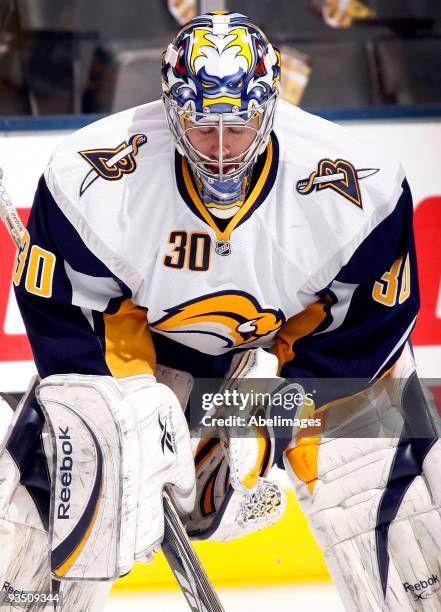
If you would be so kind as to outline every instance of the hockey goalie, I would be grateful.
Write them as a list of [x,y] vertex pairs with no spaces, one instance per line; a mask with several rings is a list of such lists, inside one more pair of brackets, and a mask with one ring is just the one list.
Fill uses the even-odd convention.
[[[41,179],[13,270],[13,282],[40,379],[31,384],[4,442],[0,462],[0,581],[7,592],[61,592],[65,612],[101,611],[113,580],[130,571],[135,560],[148,562],[161,543],[164,526],[161,495],[167,485],[192,537],[229,540],[272,523],[283,513],[284,497],[267,476],[272,464],[285,467],[348,612],[435,612],[441,609],[441,459],[437,416],[415,372],[410,342],[419,304],[410,189],[401,166],[373,144],[358,141],[344,129],[278,99],[281,57],[258,26],[239,13],[219,12],[198,16],[181,29],[162,56],[162,99],[107,117],[70,135],[59,145]],[[222,379],[222,390],[247,388],[254,382],[283,397],[295,388],[315,399],[307,414],[320,416],[326,429],[311,436],[295,428],[249,437],[215,430],[190,438],[186,407],[195,379]],[[284,409],[268,403],[265,415],[276,421]],[[304,402],[295,412],[301,419],[307,408]]]

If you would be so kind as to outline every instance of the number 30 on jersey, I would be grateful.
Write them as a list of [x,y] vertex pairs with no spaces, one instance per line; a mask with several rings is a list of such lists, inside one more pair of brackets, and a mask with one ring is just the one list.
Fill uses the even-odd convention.
[[401,257],[394,262],[391,268],[382,275],[381,279],[375,282],[373,287],[372,296],[374,300],[388,307],[392,307],[397,304],[401,304],[410,296],[410,271],[409,256],[408,254],[403,263],[403,258]]
[[208,271],[210,263],[211,237],[205,233],[191,233],[189,234],[185,231],[172,231],[169,236],[169,243],[172,248],[165,256],[163,262],[166,267],[177,269],[181,269],[185,267],[192,271]]
[[56,258],[54,254],[34,244],[31,248],[29,254],[30,238],[28,231],[26,230],[23,235],[20,247],[13,270],[12,279],[15,286],[19,285],[23,275],[27,262],[27,268],[25,280],[25,288],[30,293],[41,297],[48,298],[52,297],[52,284]]

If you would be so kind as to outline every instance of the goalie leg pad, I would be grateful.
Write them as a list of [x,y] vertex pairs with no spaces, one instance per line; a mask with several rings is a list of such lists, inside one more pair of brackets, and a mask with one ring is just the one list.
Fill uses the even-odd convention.
[[[43,431],[44,425],[44,420],[36,402],[34,395],[35,388],[38,383],[35,376],[31,381],[27,390],[13,414],[8,414],[8,425],[0,445],[0,517],[15,522],[33,526],[38,529],[44,530],[48,528],[49,500],[49,479],[47,473],[47,462],[42,440],[47,436],[47,432]],[[4,410],[4,403],[0,406]]]
[[[0,588],[4,594],[27,592],[49,592],[53,590],[55,582],[51,576],[48,557],[49,551],[47,530],[49,522],[49,481],[46,468],[52,464],[52,450],[46,425],[35,404],[34,393],[37,382],[34,376],[27,391],[13,414],[3,440],[0,452],[0,541],[1,545],[0,566]],[[89,612],[98,612],[103,610],[112,582],[92,583],[94,582],[80,583],[72,581],[62,584],[58,582],[63,602],[63,611],[76,612],[80,609]],[[37,604],[30,604],[26,610],[48,609]],[[12,611],[18,609],[15,605],[3,608]]]
[[194,502],[195,477],[188,426],[176,395],[166,385],[158,384],[153,376],[141,375],[118,380],[105,376],[57,375],[45,379],[38,388],[37,394],[50,426],[55,455],[52,488],[50,539],[51,547],[51,565],[55,576],[60,579],[109,580],[129,571],[135,559],[146,561],[151,559],[151,553],[159,548],[164,530],[162,488],[168,485],[175,504],[182,513],[191,512]]
[[[0,560],[0,596],[3,602],[5,596],[13,594],[19,597],[21,593],[34,593],[38,592],[59,594],[59,605],[56,609],[65,612],[101,612],[104,608],[107,599],[112,586],[112,582],[77,582],[71,581],[55,584],[50,574],[48,560],[48,539],[46,533],[27,525],[13,523],[3,519],[0,523],[0,538],[2,549]],[[6,612],[16,612],[17,608],[34,611],[41,610],[48,610],[48,604],[31,603],[25,607],[21,601],[19,604],[11,605],[2,604],[2,609]]]
[[[402,396],[402,405],[405,427],[401,436],[394,438],[353,438],[305,439],[285,453],[284,464],[293,484],[300,504],[307,516],[318,543],[324,551],[328,566],[348,612],[435,612],[441,608],[441,444],[438,438],[436,417],[427,402],[415,373],[406,382]],[[418,428],[419,436],[411,437],[415,430],[413,420]]]
[[49,584],[49,571],[47,555],[48,542],[46,533],[29,526],[15,523],[2,519],[0,523],[0,538],[2,550],[0,565],[0,586],[2,591],[7,593],[12,591],[47,591]]

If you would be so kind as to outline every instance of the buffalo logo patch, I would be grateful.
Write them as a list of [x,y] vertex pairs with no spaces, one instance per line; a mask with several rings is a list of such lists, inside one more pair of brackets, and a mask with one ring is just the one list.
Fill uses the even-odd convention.
[[101,177],[106,180],[119,180],[126,174],[134,172],[136,168],[136,163],[135,158],[139,151],[139,147],[147,142],[147,136],[144,134],[134,134],[128,141],[124,141],[115,148],[105,149],[106,148],[80,151],[78,152],[92,167],[81,184],[80,191],[80,198],[94,181]]
[[251,343],[277,331],[286,320],[281,310],[269,308],[262,308],[256,299],[246,292],[236,291],[223,291],[201,296],[180,304],[166,310],[166,314],[160,319],[151,323],[152,329],[165,335],[172,336],[184,334],[188,341],[190,335],[202,336],[211,336],[219,341],[218,347],[220,352]]
[[377,173],[379,169],[372,168],[366,169],[355,169],[351,163],[345,160],[339,159],[335,161],[328,159],[323,159],[319,162],[317,171],[313,171],[308,178],[302,179],[297,182],[296,191],[302,195],[306,195],[310,193],[315,189],[319,191],[328,188],[335,190],[360,208],[362,208],[362,201],[359,186],[359,180]]

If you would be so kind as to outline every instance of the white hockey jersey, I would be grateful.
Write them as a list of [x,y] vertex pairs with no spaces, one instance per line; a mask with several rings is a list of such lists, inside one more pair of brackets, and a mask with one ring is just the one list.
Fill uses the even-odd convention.
[[277,354],[284,376],[361,377],[380,376],[396,360],[413,327],[418,307],[418,290],[412,230],[412,199],[401,167],[385,156],[379,148],[359,141],[341,127],[280,101],[270,142],[257,163],[246,201],[223,231],[201,202],[187,161],[177,153],[167,126],[161,101],[122,112],[88,126],[69,136],[56,150],[38,188],[25,240],[14,272],[17,297],[41,376],[64,372],[125,375],[154,371],[155,361],[201,376],[219,376],[226,372],[233,352],[261,345]]

